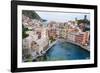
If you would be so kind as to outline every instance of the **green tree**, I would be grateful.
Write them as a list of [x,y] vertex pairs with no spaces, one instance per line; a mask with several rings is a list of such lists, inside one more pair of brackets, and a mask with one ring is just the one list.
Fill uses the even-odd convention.
[[23,39],[27,37],[28,36],[30,35],[26,34],[26,31],[28,31],[28,28],[25,28],[22,24],[22,37]]
[[78,24],[83,23],[90,24],[90,21],[88,20],[77,20],[78,22]]

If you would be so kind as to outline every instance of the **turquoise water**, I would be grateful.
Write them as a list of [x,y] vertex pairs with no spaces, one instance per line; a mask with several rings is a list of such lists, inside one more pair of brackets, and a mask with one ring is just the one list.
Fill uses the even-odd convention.
[[45,56],[45,59],[49,61],[60,60],[76,60],[85,59],[89,59],[90,57],[90,52],[89,52],[78,46],[67,42],[62,42],[64,43],[60,42],[57,42],[53,47],[49,49]]

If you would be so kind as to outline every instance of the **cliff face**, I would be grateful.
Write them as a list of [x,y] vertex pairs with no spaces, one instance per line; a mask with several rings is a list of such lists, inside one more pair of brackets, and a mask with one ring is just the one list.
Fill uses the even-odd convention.
[[22,13],[23,14],[28,17],[32,19],[36,19],[41,20],[41,18],[35,11],[31,10],[23,10]]

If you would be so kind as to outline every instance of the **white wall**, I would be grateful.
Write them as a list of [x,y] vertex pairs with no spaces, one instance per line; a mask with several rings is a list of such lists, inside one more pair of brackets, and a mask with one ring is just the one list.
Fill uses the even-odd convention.
[[[10,41],[10,33],[11,35],[10,28],[11,30],[10,23],[10,16],[11,18],[10,11],[10,0],[0,0],[0,73],[10,73],[10,52],[11,54],[10,50],[11,52],[10,44],[11,46]],[[99,6],[98,9],[99,9],[98,12],[99,13],[98,16],[99,16],[98,19],[100,19],[100,2],[99,0],[32,0],[35,1],[39,1],[54,2],[68,3],[83,4],[97,5]],[[100,66],[98,68],[89,68],[77,69],[63,70],[48,71],[36,72],[39,73],[53,73],[51,72],[60,73],[99,73],[100,71]],[[99,53],[98,55],[100,56],[100,45],[98,49]],[[100,31],[100,25],[98,26],[99,30],[97,31]],[[100,20],[99,20],[98,24],[100,24]],[[33,73],[31,72],[26,72],[29,73]],[[100,33],[99,36],[97,37],[100,37]],[[99,56],[99,60],[100,61],[100,58]],[[98,39],[99,41],[100,39],[100,38]],[[99,62],[99,66],[100,64],[100,62]],[[100,41],[99,42],[100,44]]]

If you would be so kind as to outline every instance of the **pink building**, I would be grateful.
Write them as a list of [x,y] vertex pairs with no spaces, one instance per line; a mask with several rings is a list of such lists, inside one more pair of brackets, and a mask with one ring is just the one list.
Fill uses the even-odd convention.
[[89,39],[89,32],[83,32],[83,33],[76,35],[75,36],[75,42],[83,45],[88,45]]

